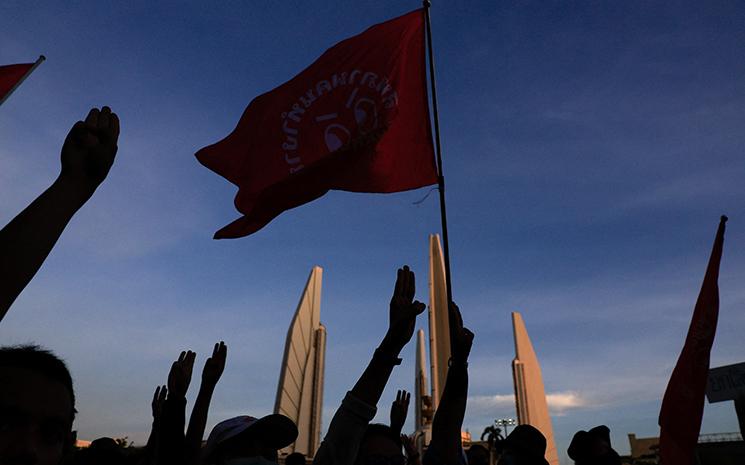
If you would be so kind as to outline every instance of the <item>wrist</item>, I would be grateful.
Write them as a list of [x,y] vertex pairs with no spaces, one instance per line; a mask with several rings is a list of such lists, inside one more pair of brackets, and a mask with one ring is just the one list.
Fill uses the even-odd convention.
[[67,202],[73,204],[76,208],[80,208],[93,194],[95,190],[85,186],[82,183],[63,174],[60,174],[51,187],[57,195],[57,198],[62,199]]
[[373,357],[373,361],[376,361],[388,366],[396,366],[401,364],[402,359],[397,356],[398,354],[393,355],[389,350],[383,349],[382,346],[374,351]]
[[199,395],[204,395],[211,396],[213,393],[216,386],[216,382],[214,383],[211,381],[205,381],[203,380],[200,386],[200,390],[198,394]]
[[169,390],[167,400],[172,400],[175,402],[186,402],[186,392],[180,393],[182,392],[174,392],[173,390]]
[[394,339],[389,332],[386,334],[378,348],[375,350],[381,352],[392,357],[397,358],[402,349],[402,346],[394,341]]

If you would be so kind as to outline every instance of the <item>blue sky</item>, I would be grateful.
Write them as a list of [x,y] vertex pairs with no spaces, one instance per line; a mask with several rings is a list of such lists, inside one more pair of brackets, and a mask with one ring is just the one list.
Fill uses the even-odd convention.
[[[454,295],[476,337],[471,363],[471,400],[465,426],[477,434],[495,418],[514,416],[510,363],[513,353],[509,312],[521,311],[542,364],[559,450],[565,451],[573,432],[606,423],[618,450],[628,450],[627,433],[655,436],[660,400],[683,341],[720,214],[730,215],[720,282],[721,313],[712,366],[743,361],[745,254],[745,203],[745,78],[745,8],[741,2],[463,2],[435,2],[432,13],[449,211]],[[8,221],[56,178],[60,146],[69,127],[92,106],[110,105],[123,121],[118,157],[108,179],[70,224],[51,256],[0,326],[2,344],[35,341],[54,349],[69,362],[77,383],[80,437],[125,436],[144,443],[149,427],[149,401],[156,383],[164,383],[170,363],[184,347],[197,350],[200,369],[213,343],[223,338],[229,345],[228,367],[215,395],[209,424],[242,412],[261,416],[272,409],[286,329],[312,265],[325,267],[321,318],[329,329],[325,399],[326,421],[361,371],[385,330],[387,306],[397,266],[407,262],[418,274],[420,300],[427,300],[427,234],[440,231],[436,194],[416,206],[428,189],[391,195],[367,195],[336,192],[283,215],[255,235],[241,240],[212,241],[213,232],[238,216],[232,206],[234,186],[197,164],[193,152],[229,134],[249,100],[294,76],[331,45],[376,23],[419,7],[418,2],[223,2],[216,4],[161,2],[4,2],[0,7],[0,63],[28,62],[43,53],[49,58],[0,109],[0,222]],[[731,404],[706,405],[702,433],[738,430]],[[413,343],[385,392],[378,419],[384,421],[396,388],[413,386]]]

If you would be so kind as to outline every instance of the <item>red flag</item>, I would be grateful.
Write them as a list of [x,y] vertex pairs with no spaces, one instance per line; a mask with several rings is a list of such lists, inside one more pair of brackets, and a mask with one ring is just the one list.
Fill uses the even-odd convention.
[[27,63],[23,64],[19,64],[0,66],[0,103],[4,100],[11,91],[33,67],[35,63]]
[[661,427],[660,444],[661,463],[668,465],[694,465],[694,450],[697,444],[703,415],[705,393],[709,368],[710,353],[714,340],[718,318],[719,304],[718,277],[724,237],[726,217],[722,215],[707,268],[684,346],[670,379],[663,400],[658,423]]
[[427,99],[424,47],[424,13],[421,9],[371,27],[360,34],[336,44],[296,77],[273,90],[257,97],[248,105],[234,131],[223,140],[196,153],[198,161],[240,187],[234,203],[243,216],[216,233],[214,238],[234,238],[254,233],[284,211],[314,200],[332,189],[360,192],[390,193],[422,187],[437,182]]

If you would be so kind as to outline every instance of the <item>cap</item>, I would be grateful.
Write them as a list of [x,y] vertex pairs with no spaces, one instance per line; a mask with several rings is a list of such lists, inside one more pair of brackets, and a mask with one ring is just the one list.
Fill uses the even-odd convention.
[[250,416],[238,416],[218,423],[212,430],[203,451],[205,459],[210,456],[220,444],[243,433],[256,433],[267,447],[278,450],[291,444],[298,437],[298,431],[294,422],[282,414],[271,414],[258,419]]

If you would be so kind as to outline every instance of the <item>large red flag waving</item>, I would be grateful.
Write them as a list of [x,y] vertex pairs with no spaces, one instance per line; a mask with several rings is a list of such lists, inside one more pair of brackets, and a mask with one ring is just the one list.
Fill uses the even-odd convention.
[[33,67],[35,63],[27,63],[23,64],[17,64],[0,66],[0,102],[2,102],[14,87]]
[[198,161],[240,187],[234,203],[243,216],[216,233],[214,238],[234,238],[254,233],[284,211],[316,199],[332,189],[360,192],[398,192],[437,183],[427,99],[424,46],[424,14],[421,9],[371,27],[360,34],[336,44],[296,77],[273,90],[257,97],[248,105],[234,131],[223,140],[197,152]]
[[664,396],[659,418],[659,424],[661,428],[660,443],[661,463],[667,465],[693,465],[703,414],[705,393],[709,368],[710,354],[716,331],[719,307],[718,277],[727,217],[722,215],[709,261],[684,346],[670,379]]

